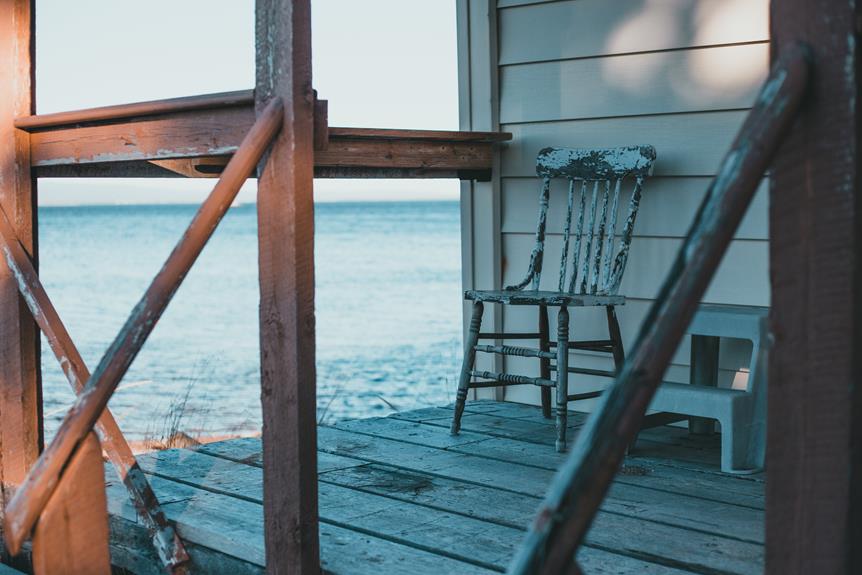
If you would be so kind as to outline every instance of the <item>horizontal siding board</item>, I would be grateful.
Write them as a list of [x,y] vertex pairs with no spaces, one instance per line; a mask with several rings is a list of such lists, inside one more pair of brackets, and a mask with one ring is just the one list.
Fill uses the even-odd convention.
[[769,71],[769,44],[762,43],[735,46],[560,61],[503,67],[500,74],[501,122],[506,123],[716,110],[748,108],[753,104],[757,89]]
[[542,4],[552,2],[556,2],[560,0],[498,0],[497,4],[498,8],[503,8],[524,6],[529,5]]
[[647,2],[640,0],[575,0],[551,2],[526,2],[522,0],[501,0],[497,6],[507,9],[499,10],[500,50],[500,64],[507,64],[600,56],[753,42],[768,41],[768,0],[662,0]]
[[659,176],[714,176],[721,160],[746,116],[745,110],[686,114],[615,118],[503,125],[501,129],[513,133],[513,141],[502,151],[502,176],[530,177],[535,175],[535,162],[538,151],[545,147],[599,148],[646,144],[653,145],[657,151],[654,175]]
[[[635,226],[635,235],[646,237],[684,237],[687,233],[699,206],[711,181],[709,177],[671,178],[656,177],[647,180]],[[523,178],[505,178],[502,183],[502,233],[522,233],[531,234],[535,232],[538,212],[538,195],[541,182],[535,177]],[[764,179],[735,235],[736,239],[768,240],[768,181]],[[565,181],[555,181],[552,187],[547,225],[548,232],[559,234],[563,228],[566,208],[567,188]],[[624,221],[628,206],[622,201],[619,208],[618,222]],[[630,193],[630,188],[622,188],[626,194]]]
[[[769,306],[768,258],[768,241],[734,240],[730,245],[714,278],[703,299],[707,303]],[[620,289],[620,294],[639,299],[651,299],[655,297],[684,240],[677,238],[652,238],[638,237],[633,239],[626,270]],[[517,284],[524,276],[535,239],[530,234],[503,234],[504,271],[503,280],[505,285]],[[542,275],[541,289],[556,290],[562,241],[559,235],[547,238],[545,252],[546,272]]]

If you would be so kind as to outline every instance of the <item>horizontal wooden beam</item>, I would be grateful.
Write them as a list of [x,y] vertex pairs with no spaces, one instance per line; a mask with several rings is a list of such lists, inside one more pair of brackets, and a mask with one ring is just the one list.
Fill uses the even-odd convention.
[[195,110],[222,108],[238,106],[253,107],[254,95],[252,90],[239,91],[201,95],[109,106],[47,114],[28,116],[15,118],[14,127],[28,131],[110,121],[130,121],[149,116]]
[[35,168],[68,165],[169,159],[208,156],[229,156],[236,151],[241,140],[255,120],[253,107],[232,107],[206,110],[193,110],[134,119],[129,121],[67,126],[32,132],[30,137],[32,164]]
[[[254,121],[253,94],[249,91],[149,102],[16,119],[16,126],[30,132],[32,163],[39,177],[217,177]],[[315,176],[329,178],[374,178],[379,177],[487,179],[490,175],[494,145],[512,138],[510,133],[472,132],[329,127],[326,145],[319,144],[315,153]]]

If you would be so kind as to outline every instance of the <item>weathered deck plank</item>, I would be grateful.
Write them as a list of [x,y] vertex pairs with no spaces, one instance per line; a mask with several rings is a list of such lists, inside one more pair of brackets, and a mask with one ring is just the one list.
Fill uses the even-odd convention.
[[[461,429],[533,443],[554,445],[555,435],[547,430],[554,428],[554,420],[541,418],[533,406],[511,403],[491,411],[482,411],[480,406],[486,402],[477,402],[472,412],[464,416]],[[693,468],[718,471],[716,464],[720,461],[720,435],[689,437],[686,430],[680,428],[662,427],[645,430],[640,434],[634,453],[646,453],[656,458],[672,459]],[[394,414],[392,417],[444,427],[448,427],[452,411],[447,407],[434,407]],[[585,421],[586,415],[578,412],[569,412],[567,439],[570,443]]]
[[[555,471],[565,456],[548,449],[546,437],[553,441],[553,430],[534,407],[473,401],[464,417],[473,426],[455,438],[448,434],[449,408],[432,408],[390,417],[345,422],[319,429],[319,484],[322,558],[328,572],[337,573],[474,573],[503,572],[519,543]],[[653,444],[681,459],[630,458],[626,473],[619,476],[578,558],[586,573],[646,573],[680,575],[687,573],[757,573],[763,569],[763,483],[720,474],[705,461],[716,454],[710,442],[687,445],[672,435],[664,442],[660,435],[644,452],[653,455]],[[263,539],[261,439],[247,438],[200,446],[195,450],[172,450],[144,455],[140,460],[168,514],[186,540],[201,572],[259,573],[265,560]],[[115,559],[141,573],[150,573],[146,552],[136,553],[141,529],[119,485],[112,485],[110,494]],[[576,432],[584,416],[570,418],[572,432]],[[699,461],[690,452],[702,449],[706,456]]]
[[[706,474],[700,471],[675,468],[656,458],[632,458],[625,473],[617,477],[617,483],[651,488],[680,495],[685,495],[762,510],[764,506],[763,488],[761,484],[721,474]],[[557,453],[554,449],[539,447],[534,443],[488,434],[485,440],[480,443],[473,441],[465,445],[453,444],[446,450],[506,462],[538,467],[554,472],[566,458],[566,454]],[[441,435],[440,428],[431,422],[421,424],[406,420],[391,421],[396,418],[378,418],[338,424],[337,428],[359,434],[375,436],[423,445],[425,435]],[[549,446],[553,446],[554,429],[552,424],[548,430]],[[469,420],[466,414],[462,421]],[[475,439],[477,432],[470,435]]]
[[[319,484],[321,523],[342,526],[417,549],[433,552],[471,565],[500,571],[504,569],[539,501],[538,497],[522,496],[449,480],[440,480],[452,495],[468,491],[468,495],[444,500],[436,491],[432,496],[436,505],[405,504],[405,500],[390,495],[380,496],[353,487],[348,481],[341,484],[324,480]],[[140,464],[147,473],[158,474],[169,472],[173,480],[218,494],[231,496],[253,502],[261,502],[261,474],[258,468],[190,451],[167,451],[140,457]],[[469,510],[471,486],[486,490],[487,500],[494,505],[486,509],[492,514],[504,500],[507,508],[520,510],[521,521],[508,525],[471,515]],[[603,541],[602,548],[614,548],[632,535],[641,540],[650,527],[646,524],[633,528],[629,519],[610,516],[602,518],[608,524],[608,530],[620,533],[613,542]],[[385,469],[381,484],[399,487],[401,492],[433,491],[433,486],[426,475],[424,484],[402,481],[403,474]],[[648,566],[632,557],[613,557],[614,572],[640,572]],[[584,549],[583,555],[598,564],[597,548]],[[637,541],[633,546],[638,553],[655,552],[658,545],[646,549]],[[716,541],[695,541],[705,546],[716,546]],[[678,537],[681,533],[663,532],[662,537]],[[659,573],[659,564],[649,568]],[[658,525],[659,533],[667,530]],[[341,470],[360,469],[355,466]]]
[[[206,549],[217,550],[223,556],[243,559],[239,562],[230,560],[220,566],[209,561],[210,570],[199,564],[194,545],[189,549],[194,564],[201,573],[262,573],[265,562],[263,535],[263,508],[260,504],[160,478],[154,477],[152,481],[154,488],[165,503],[165,510],[170,520],[175,523],[184,540]],[[387,572],[398,573],[404,565],[410,565],[412,573],[438,575],[442,572],[474,574],[484,574],[490,571],[430,553],[332,525],[321,525],[322,560],[325,571],[339,574],[376,575]],[[145,533],[145,528],[136,522],[135,512],[121,486],[115,482],[108,487],[110,511],[115,520],[112,542],[120,537],[127,538],[138,532]],[[136,549],[148,553],[150,545],[141,545]],[[125,525],[117,525],[116,518],[124,519]],[[125,568],[134,568],[134,564],[126,563]],[[113,556],[116,562],[116,549],[112,548]]]
[[[521,535],[519,530],[428,508],[406,505],[392,499],[327,483],[319,483],[320,520],[333,525],[348,525],[354,529],[424,550],[435,550],[439,553],[481,567],[503,570],[510,558],[511,549],[519,542]],[[263,500],[262,471],[258,468],[186,450],[172,450],[145,455],[139,458],[140,466],[148,473],[163,476],[167,473],[173,480],[214,492],[261,504]]]
[[[763,536],[758,513],[750,509],[680,495],[671,499],[658,492],[626,485],[618,485],[587,543],[606,549],[620,549],[633,556],[660,556],[669,541],[674,541],[680,556],[693,557],[692,569],[719,570],[730,568],[734,572],[747,572],[744,566],[758,563],[762,554]],[[437,478],[474,486],[488,486],[497,490],[497,504],[487,510],[494,513],[503,501],[509,506],[522,497],[520,513],[538,505],[553,472],[446,450],[361,434],[334,428],[323,427],[319,430],[320,450],[415,472],[423,472]],[[438,499],[436,503],[449,511],[461,512],[465,507],[465,501],[455,502]],[[325,487],[321,485],[321,520],[331,519],[324,497]],[[483,556],[483,552],[475,550],[459,537],[467,555]],[[247,471],[226,472],[230,482]],[[405,423],[390,418],[375,421],[397,425]],[[190,473],[193,466],[183,463],[182,474]],[[143,459],[141,465],[149,472],[152,462]],[[249,479],[240,481],[248,494]],[[394,475],[387,481],[397,483],[400,479]],[[212,480],[201,476],[195,481],[204,482]],[[503,535],[495,532],[494,537],[499,540]],[[356,423],[370,423],[374,420],[362,420]],[[415,510],[420,515],[435,515]]]

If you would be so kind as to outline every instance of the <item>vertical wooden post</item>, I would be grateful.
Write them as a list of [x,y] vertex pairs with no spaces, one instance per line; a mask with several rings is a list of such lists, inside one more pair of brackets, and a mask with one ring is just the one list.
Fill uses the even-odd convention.
[[771,328],[774,339],[769,368],[767,481],[767,573],[862,573],[862,404],[862,260],[860,192],[859,36],[860,4],[825,0],[773,0],[771,17],[773,58],[794,41],[806,42],[812,50],[813,70],[811,92],[799,122],[773,164],[770,203],[770,256],[772,291]]
[[256,0],[256,105],[258,112],[271,97],[280,96],[284,102],[284,126],[259,174],[258,193],[260,304],[261,386],[263,417],[264,506],[267,573],[294,574],[319,573],[318,500],[317,489],[313,231],[313,127],[314,99],[311,80],[311,25],[309,0]]
[[[497,9],[495,0],[456,0],[457,25],[459,88],[459,121],[461,130],[499,131],[498,67],[497,62]],[[461,181],[462,265],[462,283],[464,289],[502,289],[501,188],[499,164],[499,150],[496,150],[491,182]],[[491,305],[486,308],[483,326],[487,332],[503,332],[503,306]],[[482,354],[489,356],[477,359],[477,369],[503,372],[504,356],[497,354]],[[505,398],[506,387],[474,390],[476,397],[491,398],[501,401]],[[464,333],[466,337],[471,314],[472,304],[464,302]]]
[[41,514],[35,529],[32,542],[33,570],[38,575],[50,575],[60,573],[72,574],[109,575],[111,571],[109,545],[109,528],[102,448],[96,434],[91,432],[82,443],[63,472],[63,480],[59,485]]
[[[17,234],[31,258],[36,259],[36,186],[30,170],[29,135],[12,127],[15,116],[34,114],[34,14],[32,0],[0,0],[0,117],[0,203],[11,220]],[[19,484],[38,456],[42,446],[41,401],[38,331],[23,301],[19,296],[16,282],[7,266],[0,264],[0,476],[4,506],[10,494],[7,489]]]

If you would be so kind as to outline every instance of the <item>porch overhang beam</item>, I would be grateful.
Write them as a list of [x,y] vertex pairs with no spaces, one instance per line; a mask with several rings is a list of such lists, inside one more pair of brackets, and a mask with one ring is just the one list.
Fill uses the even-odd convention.
[[[253,93],[248,91],[209,95],[18,118],[15,127],[29,132],[32,165],[38,177],[217,177],[254,121]],[[496,145],[512,138],[509,133],[329,127],[327,143],[315,151],[315,177],[327,178],[437,178],[486,179],[490,177]]]

